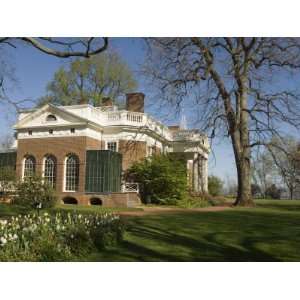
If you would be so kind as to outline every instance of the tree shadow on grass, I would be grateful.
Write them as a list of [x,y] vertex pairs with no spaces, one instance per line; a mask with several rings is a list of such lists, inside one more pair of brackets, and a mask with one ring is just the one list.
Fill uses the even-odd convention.
[[297,253],[300,243],[300,224],[299,215],[252,211],[236,211],[197,213],[178,213],[130,218],[128,220],[128,230],[124,241],[120,246],[106,250],[100,254],[95,260],[116,261],[276,261],[300,259]]

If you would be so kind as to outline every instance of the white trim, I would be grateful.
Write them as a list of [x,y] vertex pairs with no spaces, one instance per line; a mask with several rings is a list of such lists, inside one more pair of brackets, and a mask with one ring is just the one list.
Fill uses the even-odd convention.
[[45,182],[45,174],[46,160],[49,156],[50,157],[54,158],[54,165],[55,163],[54,169],[55,173],[54,174],[54,186],[51,187],[54,189],[56,189],[57,181],[57,176],[58,164],[58,160],[56,156],[50,153],[48,153],[44,155],[42,161],[42,181]]
[[22,160],[22,167],[21,176],[22,174],[21,178],[22,182],[24,179],[25,167],[25,163],[26,157],[25,155]]
[[[49,126],[38,131],[36,130],[32,132],[32,135],[28,135],[28,131],[24,130],[19,130],[18,133],[18,140],[26,139],[39,138],[43,138],[64,137],[89,137],[97,140],[101,140],[102,135],[101,131],[95,130],[89,127],[83,127],[69,126],[58,129],[59,128],[51,127]],[[71,128],[75,128],[75,132],[71,133]],[[51,135],[49,132],[50,128],[51,130],[52,128],[53,132]]]
[[[64,162],[63,166],[64,164],[63,171],[64,169],[63,180],[63,192],[67,192],[72,193],[78,192],[80,179],[80,162],[79,157],[78,155],[74,153],[70,153],[70,155],[68,155],[65,156]],[[79,166],[78,167],[78,182],[77,189],[75,190],[67,190],[66,187],[66,169],[67,165],[66,162],[69,157],[69,156],[73,156],[72,155],[76,156],[78,161]]]
[[29,155],[25,155],[23,158],[22,163],[22,175],[21,177],[22,181],[23,181],[25,177],[24,178],[25,174],[25,162],[28,157],[32,157],[34,160],[34,174],[36,174],[37,163],[36,162],[36,157],[34,155],[30,154]]
[[62,191],[65,192],[69,192],[71,191],[67,191],[66,188],[66,161],[68,157],[69,156],[65,156],[63,163],[63,176],[62,180],[63,178],[62,182],[63,180],[62,185]]

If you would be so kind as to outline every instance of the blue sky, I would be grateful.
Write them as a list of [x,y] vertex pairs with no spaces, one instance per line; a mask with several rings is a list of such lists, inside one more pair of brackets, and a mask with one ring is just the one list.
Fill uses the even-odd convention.
[[[9,49],[9,59],[15,68],[15,74],[18,81],[17,85],[9,93],[10,98],[15,100],[30,99],[35,100],[45,93],[45,89],[48,82],[52,79],[53,75],[60,65],[68,64],[68,60],[54,57],[46,55],[29,46],[18,45],[17,49]],[[138,72],[139,66],[144,62],[145,52],[142,41],[138,39],[128,38],[112,38],[110,46],[120,54],[122,58],[126,61],[132,70],[136,74],[136,78],[139,84],[138,90],[145,93],[147,102],[147,91],[151,90],[151,87],[146,86]],[[225,182],[229,178],[235,178],[235,169],[232,150],[229,141],[216,141],[214,143],[213,152],[210,158],[209,165],[209,170],[210,174],[214,174],[222,177]],[[2,106],[0,112],[0,125],[1,131],[0,136],[4,136],[11,131],[11,127],[15,121],[15,111],[11,106]],[[166,119],[154,109],[148,108],[148,112],[161,119],[169,124],[177,124],[179,116],[173,114]],[[189,126],[193,123],[193,118],[187,114],[186,118]]]

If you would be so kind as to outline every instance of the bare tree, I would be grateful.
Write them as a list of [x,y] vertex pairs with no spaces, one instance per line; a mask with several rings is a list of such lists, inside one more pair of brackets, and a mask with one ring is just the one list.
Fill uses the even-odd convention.
[[8,150],[11,149],[12,146],[14,142],[14,139],[12,135],[8,134],[5,135],[0,138],[0,151],[4,151],[3,152]]
[[202,129],[210,132],[210,138],[219,135],[226,136],[231,139],[236,165],[238,185],[238,191],[235,205],[253,205],[251,194],[251,149],[256,146],[265,145],[272,135],[281,135],[280,126],[284,123],[298,127],[300,122],[298,94],[295,85],[280,84],[289,77],[293,79],[300,66],[300,40],[295,38],[193,38],[156,38],[146,39],[149,46],[149,61],[144,70],[145,74],[149,77],[157,88],[162,98],[173,105],[179,105],[188,96],[195,95],[195,107],[199,112],[199,123]]
[[8,87],[11,83],[16,81],[12,67],[7,61],[7,57],[5,57],[4,53],[16,48],[21,44],[28,45],[46,54],[60,58],[81,57],[88,58],[105,51],[108,47],[108,38],[105,37],[101,38],[88,37],[90,38],[54,38],[42,37],[38,38],[26,37],[13,38],[9,37],[0,37],[0,100],[4,101],[14,106],[17,110],[24,102],[33,102],[28,99],[22,99],[18,101],[12,101],[7,95],[7,91]]
[[252,156],[252,179],[253,183],[259,186],[261,192],[261,196],[265,198],[267,189],[274,183],[274,179],[276,176],[278,171],[271,154],[270,153],[266,148],[265,151],[261,152],[261,151],[257,152],[257,154]]
[[290,199],[294,199],[294,193],[300,184],[300,151],[299,142],[294,138],[289,136],[281,139],[281,140],[277,139],[273,139],[272,143],[270,143],[269,151],[273,159],[278,173],[281,177],[283,182],[288,189]]
[[105,37],[101,38],[90,37],[88,38],[59,38],[41,37],[37,38],[29,37],[20,37],[16,38],[6,37],[2,37],[0,40],[0,44],[6,45],[13,48],[17,47],[18,43],[23,43],[29,45],[46,54],[62,58],[75,57],[89,57],[100,53],[106,50],[108,46],[108,38]]

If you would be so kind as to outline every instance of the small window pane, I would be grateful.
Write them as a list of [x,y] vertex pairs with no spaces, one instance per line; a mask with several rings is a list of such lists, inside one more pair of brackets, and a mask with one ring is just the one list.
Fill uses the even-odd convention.
[[116,152],[117,150],[117,143],[115,142],[108,142],[107,145],[107,150],[113,151]]
[[68,191],[75,191],[78,189],[79,175],[79,161],[78,157],[74,155],[70,155],[67,159],[66,161],[66,165],[65,184],[65,190]]
[[36,164],[34,157],[30,156],[28,157],[26,157],[24,161],[24,173],[23,177],[26,178],[31,177],[33,176],[35,172],[35,168]]
[[44,173],[44,177],[46,182],[48,182],[50,186],[54,188],[56,183],[56,161],[55,157],[51,156],[47,156],[45,160]]

